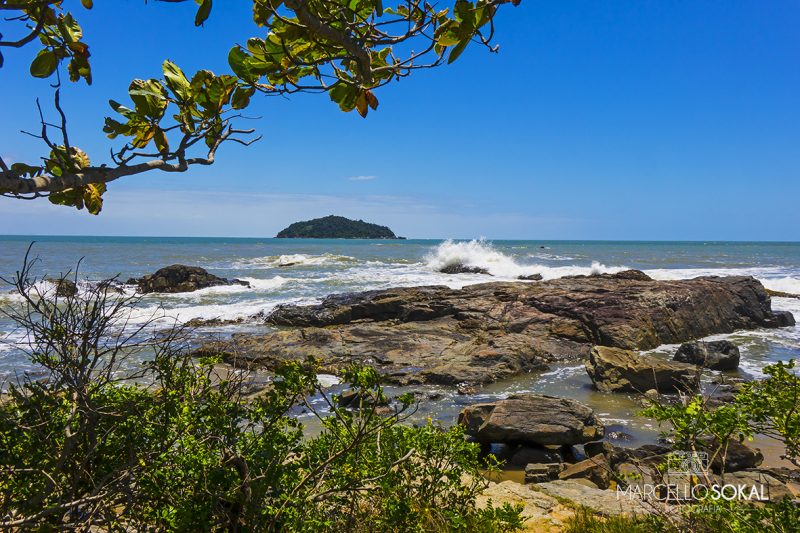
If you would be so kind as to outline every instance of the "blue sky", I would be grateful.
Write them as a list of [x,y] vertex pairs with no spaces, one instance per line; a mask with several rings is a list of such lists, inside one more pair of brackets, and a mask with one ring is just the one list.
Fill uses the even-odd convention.
[[[390,225],[398,234],[423,238],[635,239],[800,240],[800,3],[795,1],[523,2],[518,8],[503,8],[497,19],[499,55],[474,47],[451,66],[422,72],[379,91],[380,108],[365,120],[354,113],[344,114],[322,94],[258,99],[248,112],[264,140],[251,147],[223,146],[213,167],[192,170],[183,175],[153,174],[112,182],[100,217],[46,203],[0,199],[2,233],[37,234],[270,236],[293,221],[334,213]],[[109,98],[124,99],[131,78],[158,77],[162,60],[169,57],[189,72],[201,67],[225,72],[229,47],[261,32],[250,23],[248,0],[219,2],[204,28],[193,28],[193,6],[133,0],[103,1],[79,15],[92,51],[94,85],[69,85],[61,98],[71,117],[71,141],[102,161],[112,145],[101,132]],[[0,154],[17,162],[40,155],[40,145],[17,131],[37,129],[36,95],[49,102],[48,83],[26,75],[33,49],[6,53],[6,64],[0,71]]]

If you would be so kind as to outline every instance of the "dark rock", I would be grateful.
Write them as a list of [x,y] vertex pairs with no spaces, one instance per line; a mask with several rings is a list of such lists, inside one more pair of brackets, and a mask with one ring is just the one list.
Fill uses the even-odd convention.
[[612,274],[613,277],[617,279],[621,279],[641,281],[652,281],[652,278],[643,272],[638,270],[631,269]]
[[58,279],[48,279],[49,282],[55,285],[56,291],[56,296],[69,298],[77,295],[78,291],[77,285],[74,281],[64,278]]
[[525,466],[525,484],[538,483],[542,483],[555,480],[559,478],[559,474],[562,469],[562,463],[557,462],[553,463],[532,463]]
[[585,455],[589,458],[601,454],[610,457],[614,452],[615,447],[607,441],[598,441],[594,442],[587,443],[583,445]]
[[592,348],[586,369],[596,388],[605,392],[643,392],[653,389],[664,392],[694,390],[699,386],[699,375],[693,365],[666,361],[650,356],[641,355],[629,350],[599,346]]
[[572,465],[567,466],[564,470],[559,473],[559,479],[564,480],[581,478],[590,480],[601,489],[608,488],[612,474],[612,470],[610,465],[603,455],[597,455]]
[[340,407],[355,408],[366,408],[376,406],[384,406],[389,404],[388,399],[383,394],[379,397],[372,394],[360,392],[352,389],[348,389],[340,394],[337,398],[337,402]]
[[517,447],[507,462],[507,466],[512,466],[523,467],[528,464],[533,463],[560,463],[564,462],[564,458],[558,446],[552,447],[522,445]]
[[795,319],[792,313],[788,311],[776,311],[773,315],[767,322],[766,327],[788,327],[796,325]]
[[596,418],[592,409],[575,400],[535,394],[519,394],[496,402],[472,405],[461,411],[458,422],[466,427],[466,433],[483,442],[499,442],[540,445],[565,444],[579,444],[599,439],[603,437],[603,427]]
[[627,433],[620,431],[611,431],[606,434],[606,438],[610,441],[631,441],[633,438],[633,436]]
[[679,362],[692,364],[705,367],[714,370],[735,370],[738,366],[740,358],[740,353],[738,347],[729,341],[725,340],[708,342],[698,341],[686,343],[682,344],[674,356],[674,360]]
[[462,274],[466,273],[473,274],[478,274],[491,275],[488,270],[480,267],[472,267],[465,265],[461,263],[453,263],[445,266],[438,271],[446,274]]
[[236,279],[230,280],[213,275],[202,268],[176,264],[160,269],[153,274],[139,278],[130,278],[127,283],[131,285],[137,285],[138,291],[145,294],[150,293],[173,293],[192,292],[200,289],[217,286],[238,284],[248,287],[250,283]]
[[266,324],[283,328],[263,335],[235,334],[231,340],[208,342],[198,353],[221,353],[234,364],[272,369],[286,361],[304,361],[309,355],[321,360],[323,371],[336,374],[354,362],[372,364],[388,383],[406,384],[435,383],[453,386],[459,383],[482,384],[545,368],[552,362],[586,359],[593,345],[646,351],[662,344],[675,344],[714,334],[774,325],[769,299],[759,281],[749,277],[702,278],[676,281],[650,281],[605,275],[564,278],[531,283],[515,282],[481,283],[454,290],[443,286],[400,288],[330,296],[317,306],[280,306],[266,318]]
[[517,279],[527,281],[540,281],[544,278],[541,274],[537,273],[529,275],[521,275],[517,277]]

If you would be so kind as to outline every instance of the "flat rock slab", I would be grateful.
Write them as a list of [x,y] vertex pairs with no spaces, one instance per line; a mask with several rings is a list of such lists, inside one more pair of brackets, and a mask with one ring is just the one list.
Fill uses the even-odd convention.
[[484,443],[507,443],[533,445],[570,445],[581,444],[601,439],[605,431],[592,409],[573,399],[559,398],[537,394],[518,394],[495,402],[470,405],[459,414],[459,423],[465,426],[467,434]]
[[643,515],[653,512],[653,508],[639,500],[630,498],[626,495],[613,490],[607,490],[591,487],[575,480],[558,480],[529,486],[532,490],[541,492],[546,495],[562,500],[566,500],[589,508],[603,516],[632,515]]
[[651,356],[639,354],[630,350],[600,346],[593,347],[588,360],[585,365],[587,372],[598,390],[606,392],[634,392],[643,393],[652,389],[662,392],[687,391],[695,390],[699,385],[699,373],[694,365],[679,362],[667,361]]
[[280,330],[264,335],[237,334],[229,341],[206,343],[197,353],[219,353],[235,365],[264,367],[268,369],[285,360],[303,360],[310,356],[319,358],[325,371],[335,373],[352,362],[374,365],[388,382],[402,384],[426,383],[455,384],[463,382],[481,384],[544,368],[553,361],[586,358],[594,344],[642,351],[667,343],[679,343],[713,334],[760,327],[778,327],[787,321],[771,312],[770,299],[762,285],[752,277],[708,277],[677,281],[653,281],[640,272],[628,271],[613,275],[579,276],[533,283],[515,282],[484,283],[456,289],[440,286],[400,288],[330,296],[317,306],[279,306],[266,320]]

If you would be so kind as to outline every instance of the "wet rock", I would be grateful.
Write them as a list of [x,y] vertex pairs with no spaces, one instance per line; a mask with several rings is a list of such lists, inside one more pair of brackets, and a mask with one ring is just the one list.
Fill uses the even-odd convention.
[[65,278],[61,278],[59,279],[48,279],[48,281],[54,285],[56,290],[56,296],[68,298],[76,296],[78,292],[77,284],[73,281]]
[[729,341],[725,340],[708,342],[698,341],[685,343],[680,346],[674,357],[675,361],[692,364],[715,370],[734,370],[739,366],[740,354],[738,347]]
[[537,273],[533,274],[527,275],[521,275],[517,277],[517,279],[527,281],[540,281],[544,278],[541,274]]
[[230,280],[213,275],[202,268],[176,264],[160,269],[153,274],[139,278],[131,278],[126,283],[130,285],[136,285],[140,293],[175,293],[192,292],[200,289],[217,286],[238,284],[249,287],[249,283],[236,279]]
[[643,392],[653,389],[663,392],[690,390],[696,390],[699,385],[699,376],[694,366],[683,363],[665,361],[655,357],[638,354],[630,350],[599,346],[592,349],[585,367],[597,390],[608,392]]
[[765,327],[790,327],[796,325],[795,319],[792,313],[788,311],[776,311],[769,319]]
[[535,394],[519,394],[496,402],[472,405],[462,410],[459,416],[459,423],[466,426],[466,433],[483,442],[498,442],[534,445],[564,445],[579,444],[600,439],[603,435],[603,427],[591,409],[575,400]]
[[532,463],[525,466],[525,484],[536,483],[542,483],[555,480],[559,478],[559,474],[562,469],[562,463],[557,462],[553,463]]
[[488,270],[480,267],[473,267],[465,265],[461,263],[453,263],[445,266],[438,271],[446,274],[462,274],[466,273],[471,274],[478,274],[491,275]]
[[717,333],[775,325],[769,299],[759,281],[749,277],[710,277],[676,281],[654,281],[624,274],[570,277],[533,283],[513,282],[483,283],[456,289],[440,286],[400,288],[330,296],[317,306],[280,306],[266,318],[266,323],[280,329],[263,335],[235,334],[231,340],[210,342],[198,351],[219,353],[240,365],[271,369],[285,361],[302,361],[311,356],[320,359],[324,372],[335,373],[355,362],[373,365],[388,383],[407,384],[433,383],[454,386],[459,383],[479,385],[546,368],[553,362],[586,359],[593,344],[641,351],[667,343],[675,344]]

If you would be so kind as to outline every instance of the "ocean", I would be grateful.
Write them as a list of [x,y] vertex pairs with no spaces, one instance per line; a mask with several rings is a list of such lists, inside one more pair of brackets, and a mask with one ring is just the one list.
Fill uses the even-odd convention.
[[[800,243],[711,242],[522,241],[378,240],[310,240],[278,239],[0,236],[0,276],[9,278],[20,268],[25,251],[33,240],[32,255],[39,257],[36,273],[54,275],[74,269],[80,260],[79,286],[114,276],[124,281],[175,263],[200,266],[217,275],[249,281],[252,288],[237,286],[216,287],[185,294],[145,296],[133,318],[144,320],[163,307],[164,319],[244,319],[240,324],[200,329],[197,335],[226,335],[236,331],[265,331],[266,327],[249,318],[284,303],[311,304],[330,294],[400,286],[443,285],[454,287],[495,280],[515,280],[517,276],[538,273],[547,279],[571,275],[641,269],[655,279],[684,279],[708,275],[752,275],[772,290],[800,294]],[[638,440],[650,438],[655,429],[635,414],[641,408],[635,397],[595,393],[581,364],[567,364],[492,385],[466,397],[442,388],[442,399],[426,404],[420,412],[450,424],[462,405],[525,390],[578,398],[594,407],[612,430],[616,428]],[[739,376],[757,378],[765,364],[800,357],[800,325],[792,328],[738,332],[713,338],[729,338],[739,346],[742,354]],[[0,317],[0,384],[25,372],[35,372],[17,346],[23,335],[8,320]],[[493,277],[477,274],[448,275],[438,272],[443,266],[458,262],[487,269]],[[775,297],[772,309],[792,311],[800,323],[800,299]],[[17,306],[18,300],[7,285],[0,284],[0,306]],[[669,358],[677,346],[662,346],[651,352]]]

